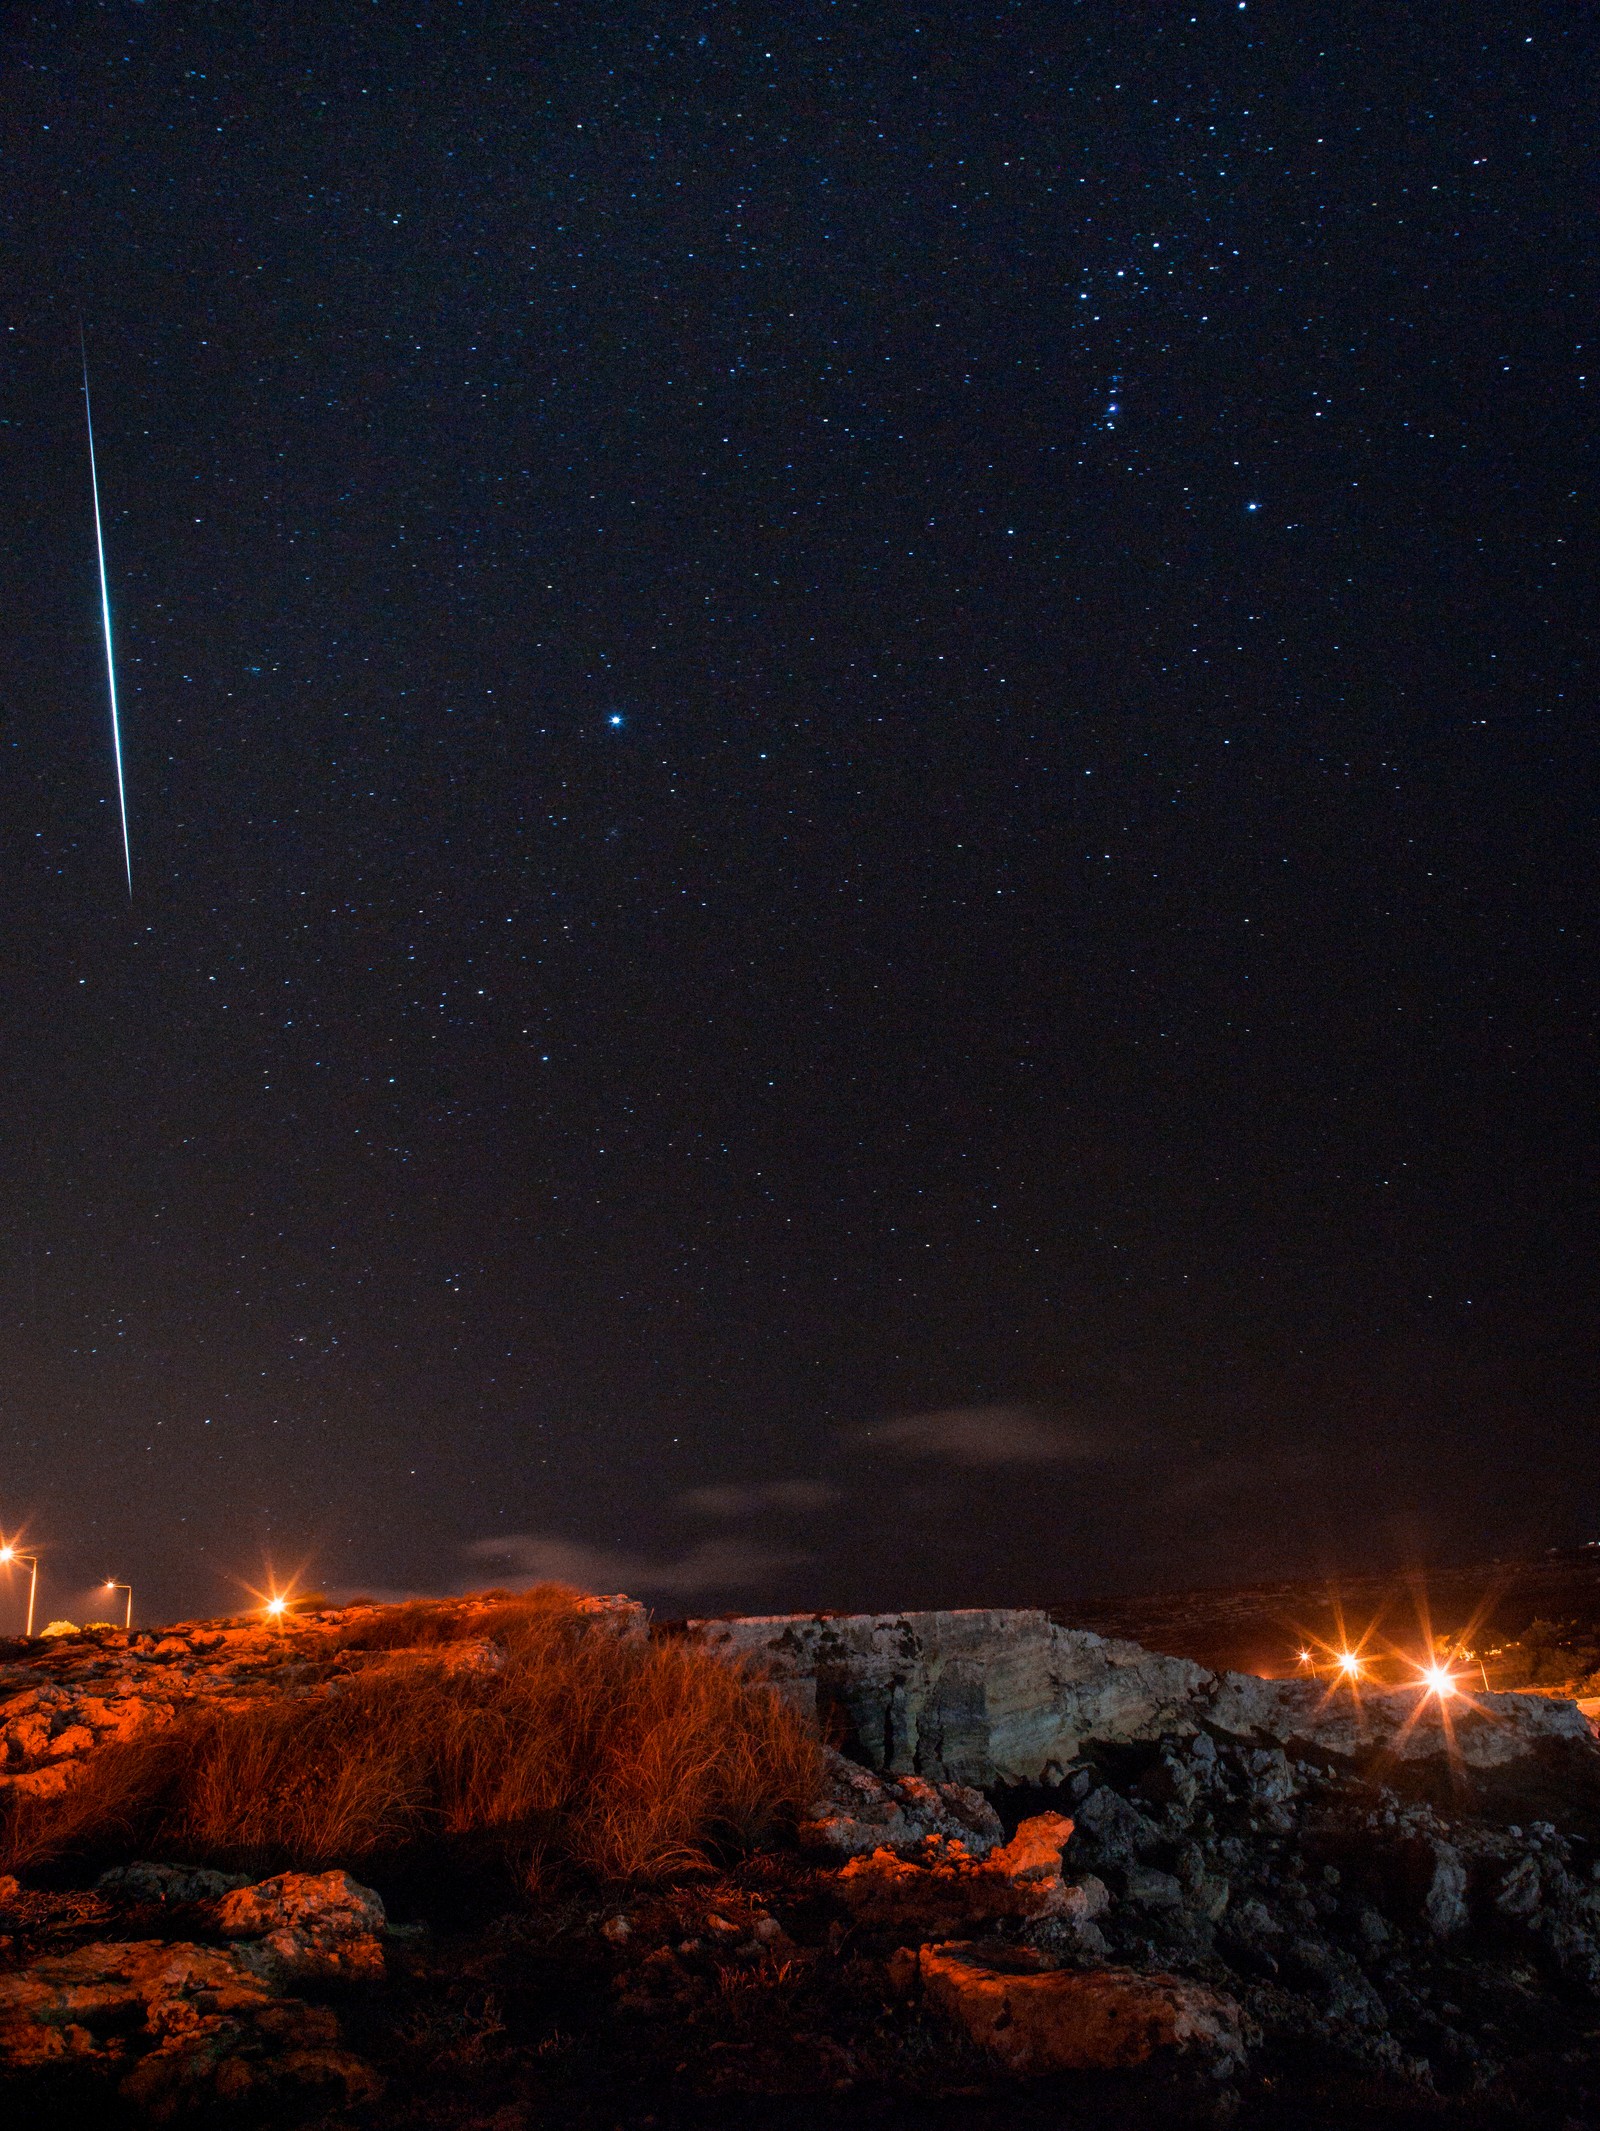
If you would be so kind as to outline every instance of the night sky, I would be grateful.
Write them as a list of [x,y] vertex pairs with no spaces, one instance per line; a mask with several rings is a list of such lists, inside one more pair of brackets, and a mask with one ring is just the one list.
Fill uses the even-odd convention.
[[[331,1592],[445,1590],[558,1574],[684,1610],[1020,1602],[1586,1541],[1597,1509],[1594,410],[1600,379],[1592,123],[1600,21],[1582,8],[1501,0],[904,5],[80,4],[9,10],[0,78],[0,1522],[43,1547],[46,1613],[83,1617],[91,1577],[131,1578],[145,1617],[234,1606],[273,1569]],[[77,346],[87,334],[124,724],[134,895],[122,875]]]

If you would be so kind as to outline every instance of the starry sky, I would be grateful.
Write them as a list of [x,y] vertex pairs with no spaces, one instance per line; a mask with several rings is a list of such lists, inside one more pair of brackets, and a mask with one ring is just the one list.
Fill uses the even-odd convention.
[[[743,4],[60,4],[11,11],[0,75],[0,1521],[41,1545],[47,1610],[83,1617],[91,1578],[130,1578],[146,1615],[233,1606],[272,1572],[332,1591],[445,1590],[559,1575],[685,1610],[1021,1602],[1569,1543],[1592,1536],[1596,1472],[1595,783],[1593,16],[1514,0]],[[124,730],[134,894],[122,877],[79,369],[80,320],[90,362]]]

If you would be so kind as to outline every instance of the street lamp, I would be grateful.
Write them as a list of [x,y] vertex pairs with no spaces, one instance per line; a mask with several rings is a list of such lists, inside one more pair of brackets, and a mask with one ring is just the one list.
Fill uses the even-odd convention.
[[108,1579],[102,1587],[113,1591],[120,1589],[127,1593],[125,1614],[124,1631],[128,1632],[131,1628],[131,1612],[132,1590],[131,1585]]
[[0,1564],[9,1565],[17,1561],[28,1565],[31,1571],[25,1637],[32,1639],[35,1613],[38,1569],[37,1557],[21,1552],[10,1543],[0,1545]]

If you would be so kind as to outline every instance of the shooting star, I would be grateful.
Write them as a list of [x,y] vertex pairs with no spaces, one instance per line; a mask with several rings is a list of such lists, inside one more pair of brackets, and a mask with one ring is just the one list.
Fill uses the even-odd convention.
[[80,331],[80,342],[83,364],[83,384],[96,537],[115,769],[129,898],[132,899],[131,855],[114,662],[111,616],[94,445],[86,348]]

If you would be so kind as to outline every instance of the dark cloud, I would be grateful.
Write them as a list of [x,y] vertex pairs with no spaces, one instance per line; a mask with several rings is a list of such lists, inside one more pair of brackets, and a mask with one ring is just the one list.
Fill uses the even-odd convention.
[[956,1407],[897,1417],[850,1431],[851,1439],[865,1447],[892,1450],[909,1457],[935,1459],[967,1467],[982,1467],[1100,1460],[1112,1454],[1113,1447],[1102,1430],[1022,1403]]

